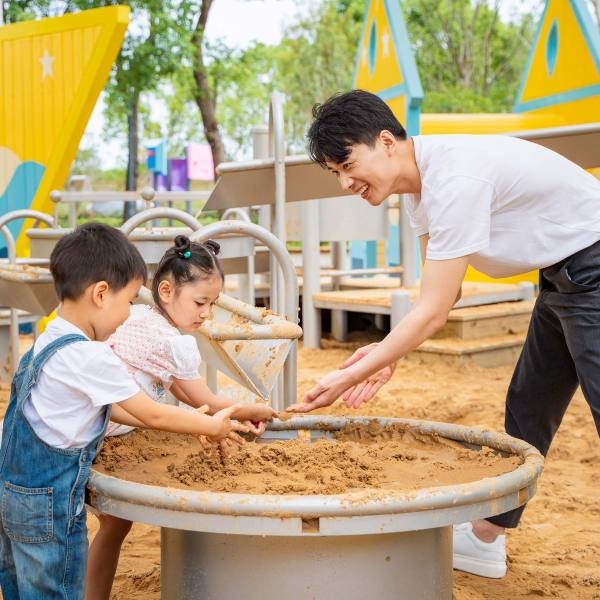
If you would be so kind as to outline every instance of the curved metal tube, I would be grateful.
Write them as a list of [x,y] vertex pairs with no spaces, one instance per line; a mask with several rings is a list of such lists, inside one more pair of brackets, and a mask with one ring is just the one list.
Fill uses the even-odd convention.
[[230,221],[222,221],[210,224],[194,232],[191,236],[191,240],[200,243],[212,238],[216,238],[226,235],[247,235],[253,237],[263,243],[272,252],[283,272],[286,289],[284,311],[284,317],[297,324],[298,316],[297,312],[298,282],[294,267],[292,262],[283,243],[269,231],[255,224],[232,220]]
[[248,223],[252,222],[248,213],[244,210],[240,208],[230,208],[225,210],[220,220],[226,220],[232,217],[238,220],[240,220]]
[[384,515],[434,510],[492,501],[534,485],[543,468],[544,458],[534,447],[521,440],[502,434],[451,424],[391,418],[337,417],[310,416],[297,418],[284,422],[274,422],[272,429],[318,429],[338,430],[350,423],[368,423],[374,421],[382,425],[390,423],[404,423],[423,433],[433,433],[470,444],[482,445],[521,456],[525,462],[509,473],[469,483],[429,488],[408,492],[394,492],[382,489],[381,494],[368,490],[335,495],[272,495],[223,493],[192,491],[133,483],[92,471],[88,486],[91,491],[112,500],[120,500],[172,511],[222,515],[272,517],[348,517],[370,515]]
[[[6,242],[8,259],[10,264],[17,264],[16,249],[15,239],[7,225],[11,222],[17,220],[31,218],[45,223],[50,226],[54,226],[54,221],[52,217],[42,212],[29,209],[21,209],[7,213],[0,217],[0,230]],[[19,326],[18,313],[15,308],[10,308],[10,327],[11,351],[11,367],[13,374],[16,370],[19,360]]]
[[0,229],[5,239],[7,246],[7,251],[9,260],[12,264],[16,264],[16,247],[14,237],[6,225],[11,222],[17,220],[31,218],[44,223],[51,227],[55,224],[52,217],[42,212],[28,209],[18,210],[12,211],[0,217]]
[[195,232],[203,226],[192,216],[188,213],[179,209],[173,208],[158,207],[144,210],[134,215],[119,228],[125,235],[129,236],[136,228],[145,223],[154,219],[167,218],[177,220],[190,228]]

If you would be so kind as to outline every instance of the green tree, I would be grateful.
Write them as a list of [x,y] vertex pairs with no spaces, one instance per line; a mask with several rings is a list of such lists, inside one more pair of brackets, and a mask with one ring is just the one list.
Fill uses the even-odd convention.
[[[119,3],[130,5],[132,12],[131,23],[105,89],[105,115],[108,126],[106,136],[127,133],[128,145],[128,167],[126,189],[136,189],[139,172],[139,123],[141,100],[144,93],[156,90],[162,81],[181,68],[182,59],[189,51],[187,30],[195,8],[188,0],[127,0]],[[99,7],[99,0],[74,0],[78,8]],[[110,0],[106,0],[104,5],[115,4]]]
[[511,110],[535,31],[535,18],[530,12],[521,14],[520,19],[504,23],[499,17],[499,0],[491,4],[485,0],[403,0],[403,8],[425,95],[423,112],[506,112]]

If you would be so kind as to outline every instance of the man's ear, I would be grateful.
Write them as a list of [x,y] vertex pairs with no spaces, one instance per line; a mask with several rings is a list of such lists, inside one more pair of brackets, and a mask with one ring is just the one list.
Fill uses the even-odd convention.
[[90,289],[91,299],[92,303],[98,308],[102,308],[105,297],[108,292],[110,288],[109,284],[105,281],[101,281],[91,285],[91,291]]
[[382,130],[379,135],[379,140],[382,144],[385,150],[389,152],[393,152],[397,145],[398,141],[392,133],[388,130]]

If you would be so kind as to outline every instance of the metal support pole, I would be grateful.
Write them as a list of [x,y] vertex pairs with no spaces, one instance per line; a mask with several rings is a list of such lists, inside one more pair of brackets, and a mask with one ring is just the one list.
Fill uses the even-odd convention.
[[[343,342],[347,341],[348,325],[347,312],[342,310],[331,310],[331,325],[332,335],[335,340]],[[348,269],[348,259],[346,247],[347,241],[337,241],[331,243],[333,259],[333,269],[340,271],[344,271]],[[338,290],[341,277],[332,277],[333,290]]]
[[[277,92],[272,93],[269,112],[269,150],[274,159],[275,202],[272,206],[272,231],[284,246],[286,244],[285,223],[285,150],[283,104],[283,96]],[[271,256],[271,306],[274,311],[280,313],[283,307],[284,287],[284,282],[282,274],[273,256]],[[283,396],[283,375],[278,381],[274,390],[274,405],[281,405]]]
[[406,290],[393,290],[391,297],[391,328],[394,328],[408,313],[411,310],[412,306],[410,295]]
[[[249,304],[255,305],[255,259],[254,254],[248,256],[247,261],[247,274],[242,273],[237,275],[238,279],[238,295],[240,299]],[[241,208],[230,208],[223,213],[221,221],[232,217],[250,223],[251,221],[248,210]]]
[[320,292],[320,249],[319,226],[319,200],[309,200],[301,203],[301,227],[302,249],[303,279],[302,304],[302,323],[304,348],[319,348],[321,335],[320,311],[314,307],[313,296]]
[[[269,128],[265,125],[257,126],[252,129],[253,149],[253,159],[264,159],[269,157]],[[270,206],[266,205],[264,206],[260,206],[258,212],[258,224],[266,229],[271,230],[271,211]]]
[[402,276],[402,282],[403,286],[408,287],[415,286],[418,280],[417,275],[416,236],[410,224],[404,201],[403,195],[400,195],[400,212],[399,216],[400,238],[400,249],[401,265],[403,269]]

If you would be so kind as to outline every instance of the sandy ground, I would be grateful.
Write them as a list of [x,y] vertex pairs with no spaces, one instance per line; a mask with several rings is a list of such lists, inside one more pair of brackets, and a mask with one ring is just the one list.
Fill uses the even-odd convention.
[[[503,580],[490,580],[455,572],[454,600],[495,600],[548,597],[572,600],[585,599],[600,599],[600,506],[597,499],[600,486],[600,447],[588,406],[578,391],[569,409],[552,448],[536,496],[525,513],[521,526],[508,535],[509,573]],[[502,430],[504,397],[512,369],[508,367],[485,369],[474,367],[451,368],[445,365],[423,365],[414,359],[400,362],[392,380],[376,398],[359,410],[357,414],[419,418],[478,426]],[[159,532],[157,528],[136,524],[124,545],[113,594],[114,600],[159,600]],[[323,351],[301,350],[299,354],[299,394],[305,391],[322,375],[339,364],[357,345],[328,343]],[[7,393],[5,388],[0,394],[0,414],[4,412]],[[97,520],[89,515],[90,537],[94,536]],[[336,404],[329,412],[340,414],[348,411]]]

